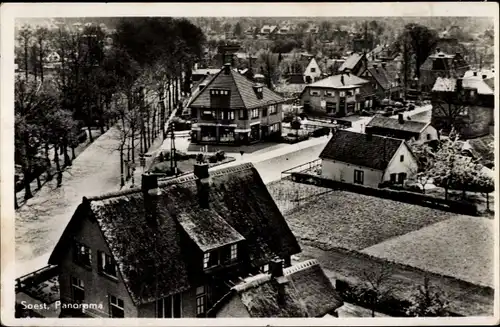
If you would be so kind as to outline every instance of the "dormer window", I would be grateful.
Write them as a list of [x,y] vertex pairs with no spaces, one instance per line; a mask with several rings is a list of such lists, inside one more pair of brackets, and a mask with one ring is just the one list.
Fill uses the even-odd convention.
[[220,265],[229,264],[236,262],[238,258],[238,244],[230,244],[232,245],[225,246],[221,248],[204,253],[203,266],[204,269],[209,269]]
[[360,89],[358,88],[355,89],[355,94],[359,94],[360,93]]
[[262,99],[263,97],[263,87],[260,85],[254,85],[254,91],[258,99]]
[[228,91],[230,90],[213,89],[211,90],[210,91],[210,95],[213,96],[228,96],[230,92]]
[[205,253],[204,254],[203,268],[206,269],[219,265],[219,256],[217,251],[213,251]]
[[346,96],[346,92],[344,91],[340,91],[339,94],[340,97],[345,97]]

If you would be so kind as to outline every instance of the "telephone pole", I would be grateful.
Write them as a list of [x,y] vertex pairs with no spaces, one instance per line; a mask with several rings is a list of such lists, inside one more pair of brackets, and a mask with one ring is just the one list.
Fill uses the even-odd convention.
[[171,123],[170,126],[171,147],[170,160],[170,165],[171,171],[175,174],[173,175],[177,175],[177,160],[176,156],[175,137],[175,123]]

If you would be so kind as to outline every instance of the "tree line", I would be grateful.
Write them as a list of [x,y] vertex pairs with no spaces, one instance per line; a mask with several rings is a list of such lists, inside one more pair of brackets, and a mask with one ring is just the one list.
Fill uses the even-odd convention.
[[[63,168],[70,165],[75,156],[74,151],[82,137],[82,129],[85,128],[89,141],[93,141],[95,128],[103,133],[113,125],[119,132],[117,142],[121,160],[122,187],[124,183],[124,168],[132,169],[133,165],[125,165],[126,156],[130,163],[135,163],[136,149],[141,153],[146,152],[156,137],[165,133],[164,125],[170,111],[180,103],[182,93],[189,93],[191,69],[193,62],[200,59],[205,38],[201,30],[187,20],[164,17],[150,18],[121,18],[112,34],[96,24],[61,26],[54,31],[42,27],[34,28],[26,25],[17,31],[16,59],[20,72],[16,74],[15,93],[15,160],[21,171],[25,192],[25,199],[31,198],[30,177],[41,159],[48,167],[54,161],[59,185],[61,185]],[[51,64],[47,58],[55,53],[57,59]],[[47,179],[52,179],[51,169],[47,169]],[[42,186],[37,174],[38,187]],[[60,166],[60,156],[65,159]]]

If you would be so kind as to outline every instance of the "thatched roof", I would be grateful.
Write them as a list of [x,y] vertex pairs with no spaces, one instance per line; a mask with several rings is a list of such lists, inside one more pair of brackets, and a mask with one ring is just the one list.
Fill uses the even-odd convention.
[[[280,285],[277,278],[273,278],[270,274],[261,274],[247,279],[243,282],[233,287],[233,299],[235,298],[243,304],[252,318],[267,317],[321,317],[330,312],[342,306],[343,302],[319,264],[316,260],[309,260],[290,267],[283,270],[283,277]],[[283,298],[280,300],[279,287],[284,287]]]
[[[151,222],[149,209],[152,205],[146,205],[143,193],[140,189],[122,191],[86,199],[79,206],[58,243],[49,260],[49,264],[58,264],[68,249],[73,236],[77,234],[83,221],[87,218],[96,222],[117,264],[119,273],[125,284],[134,303],[139,304],[151,302],[156,298],[155,290],[156,280],[158,284],[158,298],[181,292],[197,285],[195,277],[197,273],[189,263],[193,255],[193,248],[202,251],[219,247],[230,242],[244,241],[250,265],[260,267],[276,256],[283,257],[300,252],[300,247],[258,173],[251,163],[210,171],[211,181],[209,188],[209,208],[203,208],[200,204],[198,194],[197,178],[191,174],[158,183],[162,193],[158,196],[157,217],[161,217],[161,222],[155,224]],[[158,238],[155,245],[155,234]],[[184,246],[186,242],[191,246]]]

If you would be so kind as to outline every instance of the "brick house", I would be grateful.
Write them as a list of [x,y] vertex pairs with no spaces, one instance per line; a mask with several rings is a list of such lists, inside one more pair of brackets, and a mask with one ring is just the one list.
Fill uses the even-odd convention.
[[[286,268],[291,265],[291,255],[300,252],[300,247],[258,173],[251,163],[213,171],[209,171],[208,164],[196,164],[192,174],[162,181],[154,175],[143,174],[142,187],[86,198],[79,205],[49,259],[49,264],[59,266],[60,299],[63,304],[76,302],[102,303],[104,310],[86,310],[85,315],[99,317],[142,317],[161,318],[204,317],[208,309],[230,290],[230,285],[251,274],[258,274],[272,259],[281,258]],[[76,315],[74,311],[64,315]]]
[[347,73],[331,76],[307,85],[301,93],[300,100],[305,112],[314,113],[324,115],[340,117],[354,114],[364,109],[371,109],[373,105],[373,90],[369,82],[352,74]]
[[343,305],[343,301],[316,260],[310,260],[298,263],[288,268],[283,268],[281,260],[272,261],[269,267],[269,272],[265,272],[255,276],[249,277],[231,288],[230,292],[209,312],[209,316],[214,316],[218,318],[232,317],[243,318],[254,318],[277,317],[283,318],[304,317],[324,317],[325,315],[338,316],[336,310]]
[[372,118],[365,128],[366,132],[376,135],[387,136],[405,140],[408,141],[413,139],[416,142],[422,143],[434,141],[439,139],[439,132],[429,123],[408,120],[404,120],[403,115],[399,114],[397,119],[381,116],[376,116]]
[[202,144],[231,144],[235,145],[255,143],[281,134],[282,112],[282,104],[287,100],[262,84],[253,82],[232,69],[230,64],[226,64],[191,100],[188,105],[191,109],[192,127],[192,142]]
[[432,123],[436,128],[449,131],[453,126],[463,138],[473,138],[488,135],[494,123],[494,79],[493,75],[486,72],[467,72],[463,78],[437,78],[432,91]]
[[406,179],[416,172],[418,168],[416,159],[411,150],[404,140],[384,136],[374,135],[369,133],[365,134],[353,132],[345,130],[338,130],[333,135],[325,147],[320,155],[322,162],[322,175],[327,178],[348,183],[358,184],[376,187],[381,183],[388,182],[403,184]]
[[463,76],[466,71],[470,69],[469,65],[463,58],[460,53],[450,54],[442,52],[440,48],[437,48],[436,53],[429,56],[420,68],[420,73],[419,84],[422,92],[430,92],[432,89],[438,77],[445,78],[459,78]]
[[378,63],[374,63],[362,73],[359,76],[363,78],[369,80],[372,84],[373,88],[378,99],[393,98],[393,99],[400,98],[401,94],[401,89],[397,78],[392,72],[387,69],[387,64],[383,62],[379,65]]

